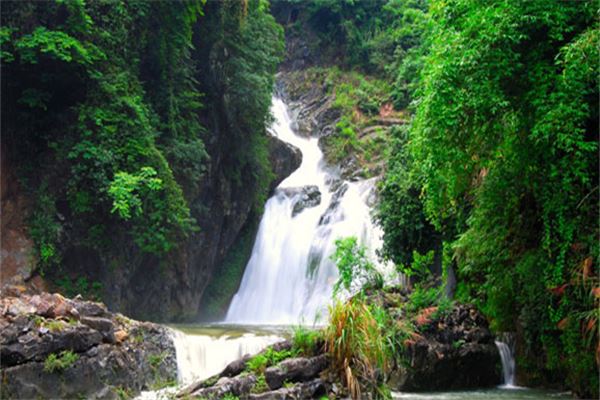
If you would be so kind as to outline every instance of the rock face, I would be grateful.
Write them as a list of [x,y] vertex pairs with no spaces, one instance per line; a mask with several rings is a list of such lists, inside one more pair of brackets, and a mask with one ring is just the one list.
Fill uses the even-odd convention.
[[271,183],[271,192],[288,176],[299,167],[302,161],[302,154],[299,149],[289,144],[282,141],[274,136],[269,136],[269,147],[270,153],[269,158],[274,172],[277,178]]
[[434,319],[429,319],[435,309],[423,309],[416,320],[417,325],[422,325],[418,336],[407,342],[407,349],[404,355],[407,364],[399,366],[391,376],[389,383],[393,390],[406,391],[427,391],[465,389],[495,386],[502,382],[501,374],[500,357],[486,320],[476,308],[468,305],[456,305],[447,315]]
[[20,293],[20,289],[4,289],[0,301],[0,340],[1,392],[3,398],[19,399],[40,398],[88,398],[117,399],[121,393],[134,394],[150,386],[175,381],[177,371],[174,345],[167,328],[155,324],[133,321],[119,314],[110,313],[103,304],[67,298],[50,293],[32,294]]
[[0,176],[0,194],[1,198],[0,225],[0,261],[2,268],[0,268],[0,283],[15,283],[30,278],[35,264],[34,248],[33,243],[27,232],[25,220],[30,207],[29,202],[21,188],[11,162],[5,153],[4,145],[0,149],[0,168],[2,172]]

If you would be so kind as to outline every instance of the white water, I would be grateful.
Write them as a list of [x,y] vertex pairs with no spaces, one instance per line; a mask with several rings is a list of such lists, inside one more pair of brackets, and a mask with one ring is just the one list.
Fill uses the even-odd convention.
[[504,334],[499,340],[495,341],[495,343],[500,353],[503,371],[504,384],[503,387],[510,388],[515,388],[515,378],[516,366],[514,354],[514,340],[512,336],[508,334]]
[[177,366],[178,386],[155,391],[144,391],[135,399],[140,400],[158,400],[173,398],[173,394],[182,387],[196,381],[206,379],[219,373],[230,363],[248,354],[254,355],[273,343],[283,340],[282,337],[272,334],[238,333],[224,333],[216,335],[202,334],[188,334],[173,328],[172,336],[176,352]]
[[[230,306],[225,321],[229,323],[248,324],[270,324],[323,323],[326,316],[326,306],[330,303],[333,285],[338,277],[337,270],[329,256],[335,251],[335,239],[355,235],[361,244],[366,245],[371,260],[376,261],[375,250],[381,246],[381,229],[372,223],[369,201],[373,194],[375,179],[352,182],[343,182],[348,188],[336,204],[330,205],[336,198],[330,189],[339,187],[341,182],[336,171],[326,166],[316,138],[303,138],[295,135],[290,126],[291,122],[286,106],[279,98],[273,98],[272,111],[275,118],[272,133],[280,139],[300,149],[303,156],[301,166],[278,186],[274,195],[267,201],[250,260],[246,268],[241,285]],[[321,201],[319,205],[304,210],[293,217],[292,210],[299,197],[288,188],[299,188],[308,185],[316,185],[321,193]]]
[[207,335],[200,335],[186,334],[180,331],[174,330],[173,337],[177,356],[178,382],[185,384],[201,379],[206,379],[222,371],[229,363],[242,357],[247,354],[251,355],[259,352],[269,345],[282,340],[280,336],[270,335],[263,336],[250,333],[234,336],[226,334],[215,337]]

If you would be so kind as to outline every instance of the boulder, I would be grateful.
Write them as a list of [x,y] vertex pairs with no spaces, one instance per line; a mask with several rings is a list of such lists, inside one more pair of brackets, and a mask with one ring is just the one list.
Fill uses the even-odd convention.
[[284,382],[303,382],[313,379],[328,366],[329,358],[327,354],[322,354],[318,356],[309,358],[290,358],[283,361],[277,365],[266,369],[264,373],[266,381],[270,389],[278,389],[282,387]]
[[301,165],[302,159],[302,154],[299,149],[287,143],[286,143],[274,136],[269,136],[269,158],[275,178],[271,183],[270,191],[272,192],[281,182]]
[[280,191],[288,198],[292,198],[293,202],[292,217],[294,217],[303,211],[304,209],[318,206],[321,202],[321,193],[316,185],[308,185],[310,186],[277,189]]
[[194,391],[190,391],[185,389],[177,394],[177,397],[191,398],[205,398],[209,399],[214,398],[221,398],[228,394],[235,396],[243,396],[248,394],[257,381],[256,375],[251,374],[241,375],[233,377],[224,377],[218,380],[214,385],[206,387],[202,387]]
[[307,382],[298,383],[290,387],[283,388],[258,394],[250,394],[249,399],[254,400],[286,400],[309,399],[313,399],[320,398],[327,395],[330,384],[318,378]]
[[502,382],[499,352],[495,345],[493,336],[489,330],[486,319],[475,307],[468,305],[456,305],[445,315],[435,318],[431,309],[426,309],[417,316],[417,325],[422,326],[413,340],[406,342],[407,348],[402,358],[406,360],[405,365],[398,366],[390,376],[389,384],[393,390],[408,391],[458,390],[496,386]]

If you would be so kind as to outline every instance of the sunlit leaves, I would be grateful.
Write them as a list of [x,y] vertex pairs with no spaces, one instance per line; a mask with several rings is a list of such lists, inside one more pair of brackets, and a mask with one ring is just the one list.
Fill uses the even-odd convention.
[[162,183],[161,179],[156,177],[157,173],[152,167],[142,167],[138,174],[130,174],[126,172],[120,172],[116,173],[114,179],[109,186],[108,191],[113,200],[113,206],[111,212],[117,212],[122,219],[130,219],[133,214],[140,216],[142,212],[142,196],[149,191],[156,191],[162,189]]

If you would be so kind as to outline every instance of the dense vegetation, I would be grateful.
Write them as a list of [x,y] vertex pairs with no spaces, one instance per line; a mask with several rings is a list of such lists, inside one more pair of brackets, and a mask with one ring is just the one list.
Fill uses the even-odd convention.
[[[441,300],[442,290],[425,284],[436,261],[443,266],[442,280],[456,274],[455,299],[477,304],[491,321],[493,330],[517,332],[520,373],[527,384],[564,384],[581,396],[597,396],[600,357],[599,328],[598,129],[598,6],[590,1],[354,0],[289,0],[273,6],[302,8],[304,16],[287,27],[289,35],[302,35],[307,27],[317,34],[310,51],[321,54],[318,65],[302,72],[305,83],[323,86],[339,115],[334,134],[323,140],[328,160],[338,164],[351,152],[368,170],[363,177],[381,172],[371,164],[386,162],[377,218],[385,230],[383,256],[412,278],[413,292],[405,309],[410,314]],[[53,275],[66,294],[84,291],[101,298],[99,284],[65,276],[57,269],[67,246],[95,249],[113,267],[147,256],[166,260],[198,230],[197,218],[203,214],[202,180],[209,172],[223,174],[229,182],[251,189],[255,214],[259,214],[272,179],[265,133],[275,70],[283,52],[282,28],[275,23],[266,0],[182,1],[178,2],[57,0],[53,2],[5,2],[2,7],[0,35],[2,78],[2,156],[10,158],[33,205],[27,226],[36,246],[40,271]],[[318,336],[302,331],[297,332],[295,353],[322,340],[354,397],[361,397],[354,374],[379,391],[377,369],[385,370],[397,344],[372,339],[394,328],[387,315],[360,295],[331,309],[331,325]],[[341,240],[335,258],[342,274],[335,291],[349,289],[358,273],[371,290],[381,290],[382,283],[354,239]],[[248,227],[238,239],[239,249],[226,256],[224,272],[207,294],[215,315],[225,307],[251,245],[253,227]],[[385,113],[408,123],[378,128]],[[214,150],[217,132],[225,132],[230,148]],[[224,171],[210,171],[211,154],[222,156]],[[275,362],[271,354],[249,366],[258,371]],[[52,371],[69,367],[64,354],[52,360]],[[410,337],[410,326],[391,337]]]
[[210,166],[209,153],[219,153],[213,146],[217,135],[230,135],[231,148],[226,155],[224,177],[235,185],[249,184],[259,213],[272,178],[265,133],[275,69],[283,51],[282,31],[269,14],[268,3],[261,1],[230,1],[206,3],[201,0],[174,2],[120,1],[56,1],[50,2],[8,2],[2,6],[2,139],[3,155],[8,157],[33,202],[28,229],[35,243],[40,270],[58,278],[65,291],[79,282],[91,287],[86,276],[67,278],[56,270],[66,249],[81,247],[92,250],[113,267],[136,264],[142,257],[153,256],[165,260],[195,232],[202,228],[196,222],[205,211],[200,202],[203,178]]
[[[409,125],[392,129],[392,145],[383,182],[378,217],[385,231],[384,257],[395,262],[399,269],[419,280],[424,260],[443,262],[445,278],[451,268],[457,277],[456,299],[478,304],[490,319],[495,330],[518,332],[518,362],[523,378],[530,384],[563,382],[581,396],[596,396],[598,385],[598,280],[596,263],[598,259],[598,41],[597,6],[592,2],[501,1],[497,2],[392,0],[388,1],[350,1],[314,0],[305,5],[308,25],[318,33],[315,48],[329,43],[325,63],[338,64],[356,74],[369,75],[390,85],[386,93],[396,109],[407,107],[413,117]],[[343,138],[344,127],[339,128],[338,137]],[[358,104],[368,104],[371,98],[363,99]]]
[[428,10],[427,50],[413,107],[415,116],[410,127],[396,136],[395,148],[382,189],[381,219],[386,232],[386,256],[410,270],[414,250],[423,253],[431,250],[436,235],[443,237],[446,266],[454,265],[458,276],[457,299],[478,303],[499,331],[518,331],[520,336],[519,364],[531,383],[556,382],[566,377],[566,384],[582,396],[593,396],[598,387],[597,361],[598,279],[592,268],[598,257],[598,61],[598,25],[594,22],[596,10],[592,2],[499,2],[487,5],[468,1],[431,2]]

